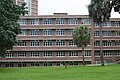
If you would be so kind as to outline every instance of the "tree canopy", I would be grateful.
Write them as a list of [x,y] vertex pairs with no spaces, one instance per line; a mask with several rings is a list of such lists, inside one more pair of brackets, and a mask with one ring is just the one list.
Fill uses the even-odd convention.
[[78,47],[82,47],[82,51],[83,61],[83,65],[85,65],[84,58],[84,48],[87,47],[88,44],[90,44],[90,30],[85,26],[78,26],[80,27],[76,27],[74,31],[72,37],[73,35],[73,41],[77,46]]
[[109,21],[110,16],[111,18],[111,12],[113,7],[115,12],[119,12],[120,14],[120,1],[118,0],[91,0],[91,2],[88,6],[88,8],[89,16],[94,20],[92,21],[97,22],[98,25],[99,23],[100,29],[99,27],[100,31],[100,54],[101,66],[104,66],[103,49],[102,51],[102,22],[105,21]]
[[119,13],[120,15],[120,0],[112,0],[112,3],[111,3],[114,9],[114,11]]
[[73,33],[73,40],[75,44],[79,47],[82,47],[84,44],[85,48],[90,42],[90,30],[85,26],[78,26],[80,27],[76,27]]
[[17,42],[16,37],[19,33],[20,35],[21,30],[20,32],[20,26],[18,22],[16,22],[20,19],[20,15],[24,15],[28,12],[24,9],[26,8],[25,6],[26,4],[24,3],[20,6],[15,4],[14,0],[0,0],[0,56],[3,57],[6,55],[4,54],[6,50],[11,49],[12,49],[12,45],[13,47]]
[[98,23],[102,21],[108,21],[111,16],[111,14],[112,8],[113,8],[115,12],[119,12],[120,14],[120,1],[118,0],[91,0],[91,2],[88,6],[88,8],[89,16],[93,18],[95,22],[99,22]]

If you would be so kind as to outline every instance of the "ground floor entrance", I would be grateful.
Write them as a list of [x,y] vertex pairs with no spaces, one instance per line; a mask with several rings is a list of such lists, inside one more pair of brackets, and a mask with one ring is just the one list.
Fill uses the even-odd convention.
[[[40,66],[47,66],[45,67],[50,66],[60,66],[69,65],[67,66],[74,65],[82,65],[82,61],[59,61],[55,62],[57,61],[49,62],[51,61],[48,61],[44,62],[2,62],[0,63],[0,67],[27,67]],[[91,61],[85,61],[86,64],[91,64]]]

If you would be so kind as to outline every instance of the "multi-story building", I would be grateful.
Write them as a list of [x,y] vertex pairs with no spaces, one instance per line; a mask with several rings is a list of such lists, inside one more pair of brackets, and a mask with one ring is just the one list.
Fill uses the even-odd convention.
[[25,2],[26,4],[27,9],[28,11],[28,15],[38,15],[38,0],[16,0],[16,4],[20,5]]
[[[72,34],[75,28],[80,25],[84,25],[88,27],[91,31],[91,39],[90,43],[85,49],[85,54],[84,52],[85,58],[85,63],[88,64],[96,64],[100,62],[100,39],[99,34],[100,36],[100,31],[99,25],[98,25],[95,23],[93,23],[92,19],[90,19],[88,15],[69,15],[66,13],[54,13],[54,15],[49,15],[29,16],[22,16],[20,21],[19,22],[21,26],[21,34],[17,36],[17,39],[20,40],[19,44],[14,46],[13,49],[6,52],[6,58],[1,58],[0,61],[0,66],[3,67],[20,67],[39,66],[57,66],[64,65],[65,63],[68,65],[81,65],[82,63],[82,50],[75,45],[72,39]],[[103,37],[102,42],[103,40],[103,49],[104,59],[105,63],[111,63],[116,61],[120,56],[120,26],[120,18],[111,18],[109,22],[103,22],[102,27],[103,25],[102,34],[103,32]]]

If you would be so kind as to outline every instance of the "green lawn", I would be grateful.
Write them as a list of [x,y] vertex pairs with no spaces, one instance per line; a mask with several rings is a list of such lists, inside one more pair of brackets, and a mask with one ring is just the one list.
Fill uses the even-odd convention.
[[0,80],[120,80],[120,64],[111,64],[113,65],[108,65],[103,67],[99,66],[69,66],[67,69],[63,67],[37,67],[21,68],[0,68]]

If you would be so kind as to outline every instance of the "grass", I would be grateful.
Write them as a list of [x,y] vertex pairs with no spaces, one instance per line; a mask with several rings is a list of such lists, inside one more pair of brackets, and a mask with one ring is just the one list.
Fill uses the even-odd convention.
[[0,68],[0,80],[120,80],[120,64],[111,64],[113,65],[108,65],[103,67],[99,66],[69,66],[68,68],[60,67],[36,67],[20,68]]

